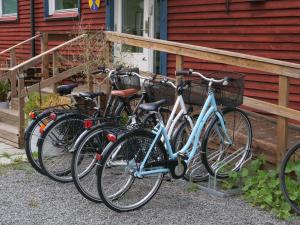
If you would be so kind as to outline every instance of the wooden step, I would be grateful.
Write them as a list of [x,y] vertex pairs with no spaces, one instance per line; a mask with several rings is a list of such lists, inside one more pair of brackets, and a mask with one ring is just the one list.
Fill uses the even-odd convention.
[[3,141],[15,147],[19,148],[19,139],[18,130],[17,126],[13,126],[6,123],[0,122],[0,138],[4,140]]
[[18,112],[17,110],[7,109],[0,109],[0,122],[5,122],[3,123],[9,124],[15,126],[17,126],[18,122]]
[[18,111],[19,107],[19,105],[18,98],[12,98],[10,104],[11,102],[11,109]]

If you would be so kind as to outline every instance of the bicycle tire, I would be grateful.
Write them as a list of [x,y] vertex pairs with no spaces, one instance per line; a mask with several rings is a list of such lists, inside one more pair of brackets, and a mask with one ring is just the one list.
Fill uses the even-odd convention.
[[[97,169],[98,192],[105,205],[111,209],[118,212],[125,212],[135,210],[143,206],[152,199],[157,192],[163,180],[164,173],[157,174],[157,178],[146,179],[146,177],[136,179],[133,175],[130,174],[134,168],[130,168],[131,165],[136,166],[143,160],[148,148],[154,140],[155,135],[149,131],[138,129],[122,135],[115,143],[110,142],[106,147],[102,154],[103,158],[100,163]],[[110,181],[114,181],[117,179],[113,174],[105,175],[106,170],[112,168],[114,173],[117,166],[122,166],[123,159],[126,162],[130,163],[129,167],[124,170],[122,167],[120,171],[116,170],[115,176],[118,176],[123,170],[124,174],[128,172],[129,177],[125,179],[126,183],[112,194],[108,193],[108,187],[106,187],[106,177],[108,178],[108,182],[109,187],[117,187],[114,185],[109,185]],[[155,145],[155,151],[152,151],[149,156],[152,161],[159,160],[167,160],[167,155],[163,143],[159,140]],[[117,201],[127,198],[126,203],[130,197],[138,196],[146,190],[147,194],[143,195],[141,200],[138,200],[130,205],[116,205]],[[147,185],[144,186],[145,182],[152,180],[155,181],[152,188],[147,192]],[[132,149],[133,146],[139,146],[139,148]],[[134,187],[139,184],[143,187]],[[142,144],[146,145],[142,149]],[[148,140],[146,144],[146,140]]]
[[[233,129],[231,129],[232,135],[231,139],[235,140],[240,139],[245,139],[246,143],[244,151],[246,151],[242,155],[241,159],[235,163],[232,160],[233,167],[224,172],[216,174],[214,167],[216,163],[218,163],[224,159],[226,154],[230,154],[230,151],[234,150],[233,148],[229,151],[221,151],[219,155],[217,151],[210,154],[208,144],[210,144],[209,140],[216,142],[216,138],[211,138],[212,135],[214,131],[213,129],[217,128],[217,133],[221,131],[218,129],[218,125],[219,119],[218,117],[213,118],[204,134],[203,140],[201,148],[201,160],[208,172],[211,176],[215,176],[219,179],[227,178],[230,171],[238,171],[243,164],[245,160],[247,160],[250,155],[252,140],[252,129],[250,121],[248,117],[245,112],[237,108],[227,108],[223,110],[223,117],[228,116],[228,112],[234,112],[233,117],[234,115],[233,122]],[[235,133],[236,127],[236,113],[240,114],[245,123],[247,131],[246,135],[241,133]],[[220,140],[220,144],[212,142],[211,149],[215,146],[223,148],[228,143],[222,143],[222,140]],[[226,128],[230,131],[228,127],[232,128],[232,125],[229,126],[229,119],[224,118]],[[230,167],[228,165],[224,166],[222,172],[226,167],[226,169]],[[226,147],[236,147],[236,145],[229,145]],[[239,134],[238,138],[234,137]],[[216,161],[212,161],[216,158]],[[243,147],[239,148],[242,150]]]
[[[84,131],[83,122],[88,116],[81,114],[75,114],[71,113],[61,117],[47,126],[42,136],[40,136],[38,146],[38,151],[39,163],[41,167],[47,176],[51,179],[55,181],[64,183],[72,181],[71,168],[72,152],[70,152],[72,148],[75,143],[76,138]],[[52,160],[56,157],[61,161],[53,161],[57,163],[61,163],[62,167],[66,167],[59,171],[50,170],[50,167],[47,162],[47,158]],[[49,139],[53,139],[51,144]],[[61,156],[68,158],[65,160]],[[56,137],[63,135],[63,137]],[[53,133],[57,131],[59,133]],[[67,132],[64,134],[61,132]],[[53,138],[50,136],[52,134]]]
[[[100,155],[108,142],[107,140],[99,140],[99,133],[103,132],[107,133],[107,129],[117,127],[110,124],[101,124],[83,132],[78,138],[74,146],[74,152],[71,165],[73,181],[77,189],[83,197],[93,202],[98,203],[102,202],[97,190],[97,182],[93,182],[96,177],[96,168],[97,161],[96,154],[99,153]],[[92,149],[88,149],[87,145],[91,145]],[[98,141],[95,146],[94,140]],[[102,138],[106,138],[103,134]],[[86,160],[88,164],[86,167]],[[84,154],[88,152],[88,155]],[[90,177],[94,175],[95,177]],[[82,169],[82,165],[84,166]],[[88,183],[88,185],[85,184]]]
[[[300,199],[299,197],[295,199],[294,198],[289,192],[291,187],[292,188],[298,188],[299,191],[300,183],[300,173],[298,174],[293,170],[291,170],[291,161],[290,161],[292,157],[296,157],[294,159],[295,163],[294,166],[297,165],[297,169],[299,167],[300,169],[300,142],[298,143],[288,150],[281,164],[279,176],[281,185],[281,188],[283,195],[288,203],[296,213],[300,215]],[[287,178],[289,178],[289,182],[293,185],[287,184]],[[291,178],[297,178],[298,176],[298,181]],[[289,173],[292,176],[288,176]]]

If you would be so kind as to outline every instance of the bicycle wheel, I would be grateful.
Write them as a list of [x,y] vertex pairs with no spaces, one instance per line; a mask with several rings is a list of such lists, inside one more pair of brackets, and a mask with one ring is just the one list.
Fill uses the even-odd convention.
[[74,151],[71,168],[72,168],[72,175],[74,183],[79,192],[87,199],[92,201],[98,203],[102,202],[97,190],[97,186],[96,165],[98,161],[97,158],[97,154],[101,154],[108,142],[105,136],[110,128],[114,128],[117,126],[105,125],[99,125],[88,130],[81,134],[76,143],[74,147]]
[[299,195],[300,191],[300,143],[299,143],[295,145],[295,146],[288,150],[282,162],[280,169],[280,174],[281,188],[284,196],[287,201],[296,213],[300,214],[300,199]]
[[211,122],[206,131],[204,135],[203,142],[201,148],[201,159],[208,172],[211,176],[215,176],[215,172],[218,179],[219,178],[227,178],[230,171],[238,171],[242,166],[245,161],[250,155],[252,140],[252,130],[250,121],[247,116],[242,110],[235,108],[228,108],[223,111],[223,116],[227,133],[232,143],[229,142],[220,124],[219,118],[215,117]]
[[39,138],[38,149],[39,164],[47,176],[52,179],[56,181],[63,182],[68,182],[72,181],[71,170],[72,148],[77,138],[84,130],[84,119],[88,118],[87,116],[79,114],[68,114],[70,115],[63,116],[57,120],[52,122],[46,129],[41,137]]
[[[111,209],[118,212],[122,212],[134,210],[139,208],[146,204],[157,192],[162,182],[164,174],[162,173],[149,175],[137,178],[134,173],[139,170],[139,167],[146,155],[154,139],[155,135],[149,131],[143,130],[134,130],[122,136],[114,143],[108,144],[104,151],[102,160],[97,170],[98,191],[101,198],[106,205]],[[162,142],[159,141],[154,144],[152,151],[150,153],[145,166],[149,165],[148,170],[151,170],[151,164],[157,162],[168,159]]]
[[[201,144],[199,141],[199,147],[198,145],[197,151],[192,159],[190,160],[186,173],[183,178],[186,180],[193,182],[199,182],[204,181],[208,179],[208,173],[206,169],[201,160],[201,154],[200,148]],[[192,128],[190,124],[187,120],[185,120],[179,124],[172,138],[172,142],[173,148],[176,151],[180,150],[186,144],[189,137],[192,131]],[[193,116],[193,120],[196,121],[198,114],[197,116]],[[201,136],[200,139],[201,141]]]
[[44,172],[40,166],[39,162],[38,161],[38,149],[37,145],[40,134],[40,127],[43,126],[47,126],[47,125],[50,121],[49,117],[50,113],[51,112],[44,112],[37,116],[37,118],[31,121],[25,132],[24,138],[25,140],[25,152],[28,160],[32,167],[38,172],[44,175]]

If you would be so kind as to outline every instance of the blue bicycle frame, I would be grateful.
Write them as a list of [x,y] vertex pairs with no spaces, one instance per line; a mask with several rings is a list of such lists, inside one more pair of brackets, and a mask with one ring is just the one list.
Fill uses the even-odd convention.
[[[187,142],[179,152],[173,153],[174,152],[171,146],[170,142],[164,123],[160,120],[159,122],[153,130],[156,135],[147,153],[140,166],[139,170],[135,172],[135,176],[141,177],[153,174],[161,173],[165,173],[170,172],[168,168],[161,167],[149,168],[146,169],[144,168],[148,158],[156,143],[161,140],[162,136],[164,141],[169,159],[176,159],[179,153],[187,155],[186,164],[187,162],[187,166],[196,153],[201,133],[206,123],[213,114],[217,116],[219,120],[220,124],[226,139],[229,144],[233,144],[231,140],[227,133],[223,116],[218,110],[213,91],[209,91],[208,96],[206,100],[199,116],[194,127],[190,136]],[[220,134],[222,131],[218,130],[221,139],[224,144],[224,135]],[[190,151],[188,150],[192,144],[192,150]]]

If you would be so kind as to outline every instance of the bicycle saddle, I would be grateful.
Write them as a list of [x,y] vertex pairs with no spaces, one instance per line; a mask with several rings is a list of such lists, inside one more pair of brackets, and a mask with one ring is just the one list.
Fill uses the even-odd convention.
[[159,108],[167,102],[166,98],[155,102],[149,103],[144,103],[139,106],[139,108],[145,111],[158,111]]
[[126,89],[124,90],[115,90],[111,91],[111,95],[120,97],[124,98],[129,97],[134,95],[139,91],[135,89]]
[[80,92],[79,95],[80,97],[93,99],[99,96],[100,96],[104,94],[101,92],[94,92],[96,93],[88,92]]
[[56,88],[57,93],[61,96],[66,95],[71,93],[74,88],[78,86],[78,84],[69,84],[65,85],[61,85]]

